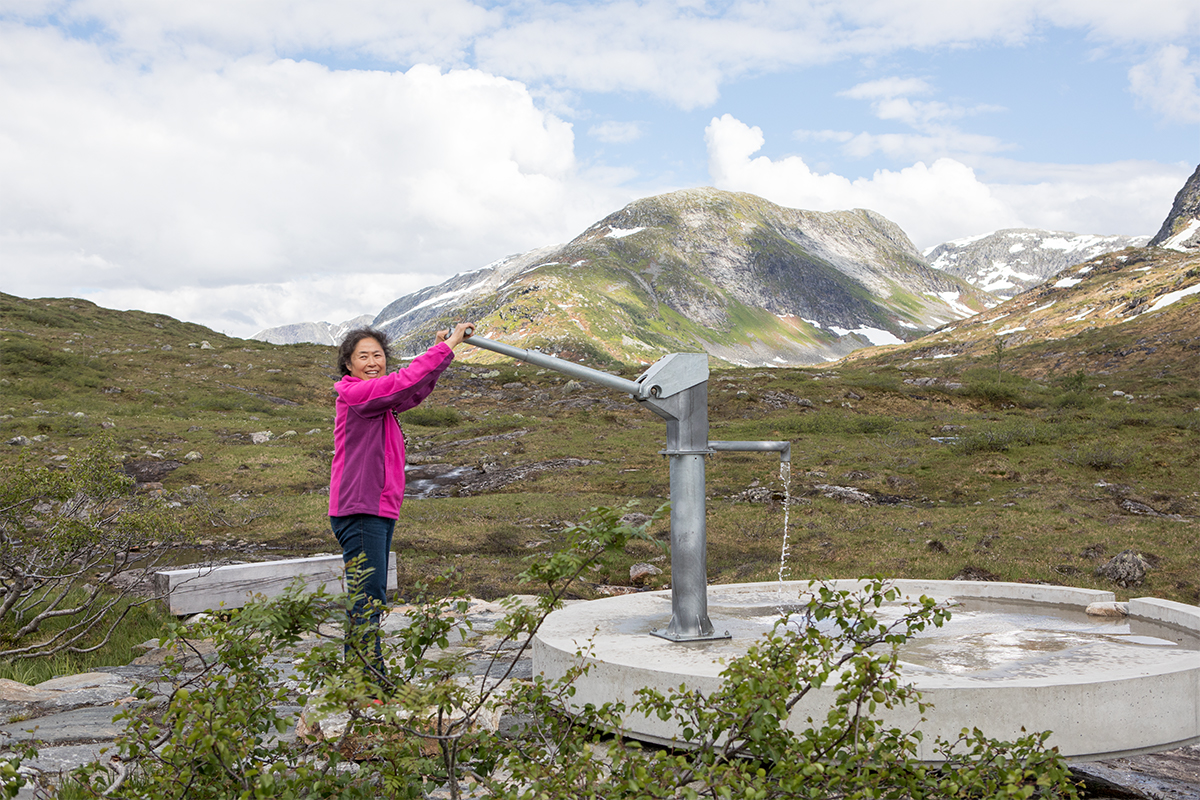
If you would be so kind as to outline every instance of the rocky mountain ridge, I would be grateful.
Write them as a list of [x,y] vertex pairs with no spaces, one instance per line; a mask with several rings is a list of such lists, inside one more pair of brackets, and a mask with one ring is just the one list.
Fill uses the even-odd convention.
[[932,266],[961,278],[971,284],[1004,300],[1009,299],[1040,284],[1065,269],[1109,252],[1146,245],[1148,236],[1098,235],[1036,229],[1003,229],[988,234],[949,241],[924,252]]
[[1149,242],[1149,246],[1158,246],[1185,252],[1193,252],[1200,251],[1200,165],[1177,194],[1174,200],[1172,208],[1160,229]]
[[455,320],[475,319],[484,335],[526,347],[629,363],[647,363],[668,352],[701,350],[734,365],[756,366],[813,364],[836,359],[858,348],[905,341],[948,321],[968,316],[995,302],[961,280],[930,268],[901,229],[881,215],[864,209],[827,213],[783,208],[752,195],[708,189],[691,189],[639,200],[597,222],[566,245],[530,250],[393,302],[373,322],[393,336],[405,353],[422,350],[433,331]]
[[346,332],[354,328],[370,324],[375,317],[370,314],[364,314],[349,320],[335,324],[324,322],[301,322],[265,329],[248,338],[255,340],[276,344],[309,343],[327,345],[338,345]]

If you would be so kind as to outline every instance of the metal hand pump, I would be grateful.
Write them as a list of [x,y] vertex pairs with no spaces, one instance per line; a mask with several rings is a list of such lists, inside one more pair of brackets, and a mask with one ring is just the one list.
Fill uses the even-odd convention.
[[662,452],[670,461],[672,619],[665,630],[650,633],[677,642],[729,638],[729,633],[715,634],[707,609],[705,457],[715,451],[780,451],[782,460],[790,460],[790,442],[708,442],[707,394],[708,366],[706,353],[675,353],[662,357],[633,382],[540,352],[523,349],[477,336],[469,329],[465,343],[627,393],[667,422],[667,446]]

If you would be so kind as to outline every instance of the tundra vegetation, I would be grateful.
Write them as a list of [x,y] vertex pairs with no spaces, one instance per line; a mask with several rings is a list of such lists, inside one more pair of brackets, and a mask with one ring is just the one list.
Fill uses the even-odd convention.
[[[788,571],[793,578],[892,577],[946,579],[958,576],[1112,589],[1121,599],[1145,594],[1196,604],[1200,566],[1195,520],[1200,504],[1200,398],[1194,353],[1166,348],[1120,367],[1120,354],[1137,347],[1121,329],[1079,334],[1065,359],[1062,343],[1006,341],[1002,367],[995,354],[916,360],[886,353],[834,367],[770,370],[715,368],[709,383],[711,439],[793,441]],[[144,620],[137,642],[163,631],[163,620],[124,589],[107,566],[226,559],[250,560],[338,551],[325,517],[335,372],[333,348],[237,340],[159,315],[109,311],[79,300],[24,300],[0,294],[0,442],[6,545],[19,554],[50,540],[31,531],[62,532],[64,542],[107,542],[105,560],[78,571],[76,554],[57,562],[52,578],[75,576],[64,607],[104,608]],[[667,524],[650,513],[668,497],[662,422],[629,398],[526,365],[475,363],[469,351],[447,371],[430,402],[404,417],[413,466],[439,471],[461,467],[467,473],[440,498],[407,501],[396,532],[401,596],[430,604],[462,593],[487,599],[534,591],[528,564],[550,563],[570,546],[586,508],[637,505],[647,526],[561,588],[565,597],[595,597],[627,582],[632,562],[655,561],[668,584]],[[776,463],[770,454],[720,453],[707,461],[709,576],[715,582],[771,580],[778,574],[786,499]],[[57,592],[0,621],[1,676],[30,680],[129,659],[129,643],[105,642],[106,622],[53,657],[21,658],[23,648],[58,648],[67,620],[54,617],[25,630]],[[234,638],[293,636],[335,607],[295,599],[224,620]],[[1127,548],[1151,565],[1141,586],[1115,587],[1095,568]],[[684,696],[666,699],[670,714],[697,707]],[[722,764],[758,763],[777,779],[767,754]],[[564,759],[564,769],[593,769],[585,759]],[[641,369],[608,364],[605,368],[633,378]],[[228,657],[255,669],[253,652]],[[570,745],[585,750],[597,744],[585,737]],[[548,697],[569,687],[539,687]],[[266,737],[245,746],[271,747]]]
[[[1108,359],[1122,346],[1120,329],[1076,337],[1080,357],[1051,372],[1045,343],[1007,343],[1000,375],[992,357],[904,360],[902,354],[848,362],[839,368],[741,369],[714,367],[709,384],[711,439],[733,440],[788,439],[793,443],[788,573],[797,578],[880,576],[947,579],[966,572],[1003,580],[1060,583],[1197,603],[1200,563],[1194,520],[1200,509],[1200,392],[1195,354],[1164,349],[1122,371],[1088,372],[1086,352]],[[314,345],[279,346],[230,338],[165,316],[105,310],[80,300],[26,300],[0,295],[4,355],[0,380],[0,444],[0,459],[7,469],[23,463],[56,472],[104,434],[142,497],[157,495],[181,531],[154,536],[169,560],[256,559],[339,551],[324,515],[332,436],[333,349]],[[554,553],[583,508],[636,502],[653,509],[668,497],[663,422],[627,397],[522,364],[474,364],[469,347],[426,404],[403,417],[413,466],[438,471],[459,467],[467,473],[443,498],[407,501],[396,530],[401,595],[450,570],[456,587],[486,600],[528,590],[516,577],[526,555]],[[785,512],[778,463],[771,454],[720,453],[707,460],[709,577],[715,582],[767,580],[778,573]],[[669,583],[669,564],[657,546],[635,542],[628,553],[572,587],[576,596],[592,597],[611,584],[627,584],[630,563],[657,559]],[[1114,587],[1094,569],[1126,548],[1140,552],[1152,567],[1140,587]],[[651,532],[659,542],[669,535],[664,521]],[[607,367],[633,378],[641,367]]]

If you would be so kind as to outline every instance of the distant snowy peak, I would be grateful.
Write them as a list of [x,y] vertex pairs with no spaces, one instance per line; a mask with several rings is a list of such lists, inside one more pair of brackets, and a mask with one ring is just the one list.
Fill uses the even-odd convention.
[[1193,252],[1200,251],[1200,165],[1177,194],[1170,212],[1159,231],[1149,242],[1149,246],[1159,246],[1184,252]]
[[1129,247],[1140,247],[1147,243],[1147,236],[1096,235],[1034,229],[1006,229],[987,234],[950,241],[927,250],[925,254],[933,267],[961,278],[976,287],[1004,299],[1008,299],[1045,281],[1062,270],[1100,255]]
[[333,324],[326,322],[308,322],[296,323],[265,329],[249,338],[274,344],[312,343],[326,345],[338,345],[345,333],[351,329],[368,325],[373,321],[374,315],[366,314],[341,323]]

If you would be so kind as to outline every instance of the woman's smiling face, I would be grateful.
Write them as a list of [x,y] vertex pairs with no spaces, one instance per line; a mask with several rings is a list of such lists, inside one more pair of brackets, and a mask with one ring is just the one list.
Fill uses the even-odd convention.
[[386,357],[383,348],[377,340],[371,337],[367,337],[358,342],[350,358],[349,364],[350,374],[355,377],[365,380],[376,378],[386,373]]

